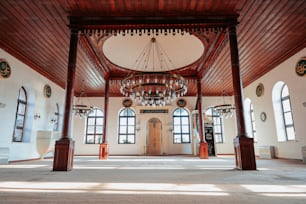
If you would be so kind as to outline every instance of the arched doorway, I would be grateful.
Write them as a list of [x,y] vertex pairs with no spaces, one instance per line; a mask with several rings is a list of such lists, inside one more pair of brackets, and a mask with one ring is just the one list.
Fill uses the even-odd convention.
[[162,125],[160,120],[156,118],[153,118],[148,121],[148,130],[146,154],[152,156],[161,155],[161,141]]

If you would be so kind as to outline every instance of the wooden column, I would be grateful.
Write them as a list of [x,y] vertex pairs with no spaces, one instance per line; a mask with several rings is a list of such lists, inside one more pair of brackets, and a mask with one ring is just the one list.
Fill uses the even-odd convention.
[[71,31],[70,43],[68,67],[67,75],[66,88],[64,116],[63,125],[62,138],[56,141],[53,165],[53,171],[69,171],[72,169],[73,165],[74,146],[74,142],[71,137],[71,131],[72,111],[74,92],[75,73],[76,65],[77,50],[78,40],[78,29],[72,28]]
[[104,106],[104,116],[103,133],[103,143],[100,144],[99,151],[99,158],[100,160],[104,160],[108,159],[108,146],[106,138],[107,132],[107,119],[108,121],[107,115],[108,111],[109,97],[109,76],[105,77],[105,89]]
[[199,151],[199,157],[202,159],[207,159],[208,157],[208,144],[204,139],[204,133],[203,120],[202,103],[202,98],[201,83],[201,79],[197,79],[197,96],[198,94],[197,103],[198,108],[199,124],[199,134],[200,138]]
[[242,82],[240,72],[239,55],[238,50],[238,46],[236,32],[236,26],[231,26],[228,28],[229,38],[231,59],[232,73],[233,82],[234,96],[236,111],[236,122],[238,134],[234,141],[235,154],[236,162],[236,168],[243,170],[256,170],[256,165],[254,149],[254,145],[253,138],[248,138],[246,134],[245,122],[244,115],[244,109],[243,105],[244,99],[243,95]]

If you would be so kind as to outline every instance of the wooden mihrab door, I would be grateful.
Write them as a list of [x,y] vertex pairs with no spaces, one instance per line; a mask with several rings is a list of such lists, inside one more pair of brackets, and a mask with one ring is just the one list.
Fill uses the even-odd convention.
[[154,156],[159,155],[161,155],[161,137],[162,125],[160,120],[155,118],[151,119],[150,119],[148,123],[148,133],[147,144],[147,148],[146,155]]

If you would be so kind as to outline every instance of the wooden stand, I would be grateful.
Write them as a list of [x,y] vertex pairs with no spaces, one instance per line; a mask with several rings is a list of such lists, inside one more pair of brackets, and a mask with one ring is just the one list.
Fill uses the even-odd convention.
[[238,137],[234,138],[235,157],[236,161],[236,168],[242,170],[256,170],[256,165],[254,149],[253,138],[248,138],[244,136],[242,137]]
[[204,142],[200,142],[199,149],[199,155],[200,159],[208,159],[208,143]]
[[61,139],[57,141],[56,142],[55,147],[55,151],[53,165],[53,171],[68,171],[72,170],[73,165],[74,147],[75,143],[73,140],[69,139]]
[[99,159],[102,160],[107,160],[108,158],[108,144],[104,143],[102,143],[101,145],[100,143],[99,154]]

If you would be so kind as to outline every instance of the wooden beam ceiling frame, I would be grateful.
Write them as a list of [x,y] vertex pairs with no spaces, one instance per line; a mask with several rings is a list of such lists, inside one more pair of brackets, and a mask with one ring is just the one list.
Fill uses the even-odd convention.
[[[195,77],[202,79],[206,72],[205,71],[208,66],[212,64],[218,54],[224,45],[225,34],[227,27],[239,25],[237,20],[239,15],[235,14],[236,15],[215,15],[193,16],[187,16],[177,17],[173,16],[155,17],[145,17],[141,16],[133,17],[117,17],[99,16],[95,17],[81,16],[69,16],[70,23],[68,27],[78,29],[83,34],[90,36],[96,35],[97,36],[104,36],[120,34],[129,34],[131,35],[136,34],[140,35],[140,32],[147,35],[159,33],[168,34],[165,32],[177,32],[177,30],[183,31],[192,34],[197,34],[199,35],[204,33],[208,34],[212,32],[218,34],[217,38],[213,41],[213,45],[208,54],[204,58],[203,62],[198,63],[201,65],[197,68],[198,73]],[[111,83],[118,81],[114,78],[110,77]],[[97,53],[93,56],[97,57]],[[92,51],[92,47],[87,47],[91,48]],[[87,41],[87,43],[91,43]]]
[[101,16],[97,17],[71,16],[69,17],[70,21],[69,27],[73,27],[77,28],[83,32],[90,35],[98,33],[108,35],[108,34],[117,35],[115,34],[130,32],[131,35],[135,33],[135,34],[145,32],[149,35],[150,33],[159,32],[173,32],[173,29],[179,29],[186,32],[190,33],[199,32],[197,33],[210,32],[219,32],[225,30],[229,26],[237,25],[239,23],[237,21],[238,15],[215,15],[193,16],[179,16],[149,17],[140,16],[134,17],[117,17]]
[[91,45],[91,44],[86,36],[82,35],[81,34],[80,41],[81,45],[83,49],[84,49],[86,54],[87,54],[89,58],[93,63],[92,63],[96,68],[103,78],[105,84],[105,80],[109,77],[109,71],[107,67],[105,67],[106,65],[102,63],[100,59],[95,52]]
[[197,77],[203,80],[203,78],[207,71],[212,65],[221,51],[224,47],[227,41],[226,38],[226,32],[219,32],[217,37],[216,37],[214,41],[206,52],[205,57],[202,62],[203,63],[200,63],[197,69],[198,72]]

